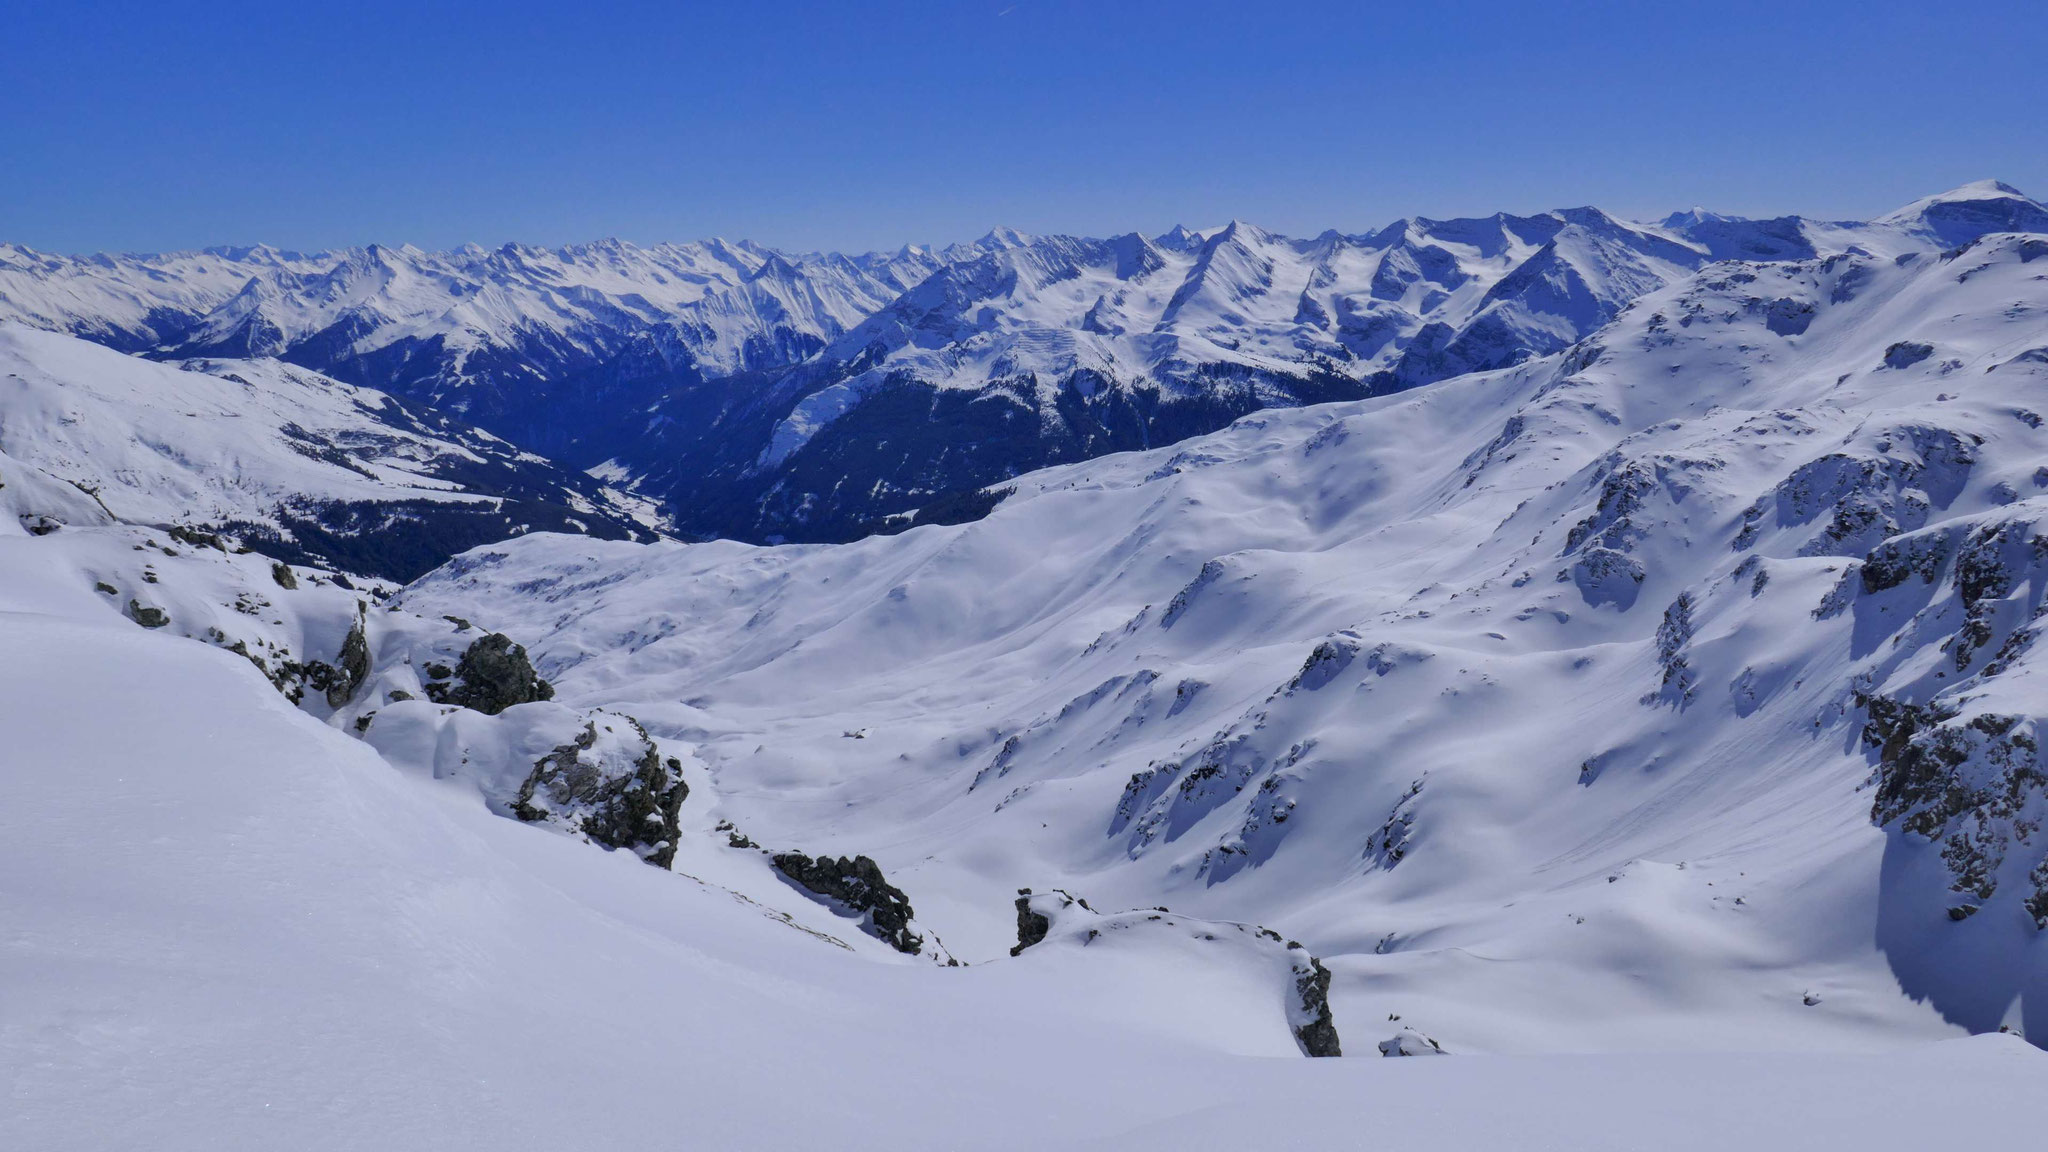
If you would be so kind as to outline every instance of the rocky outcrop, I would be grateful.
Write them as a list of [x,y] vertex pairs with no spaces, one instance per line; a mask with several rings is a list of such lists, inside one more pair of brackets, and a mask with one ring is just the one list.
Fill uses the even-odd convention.
[[1871,818],[1876,824],[1935,845],[1953,892],[1967,898],[1949,908],[1951,920],[1967,920],[2003,890],[2018,889],[2020,904],[2036,927],[2048,930],[2048,769],[2042,764],[2039,731],[2043,718],[2037,692],[2007,674],[2031,649],[2048,606],[2048,538],[2040,534],[2039,512],[2018,505],[2018,513],[1992,513],[1898,537],[1873,550],[1862,566],[1863,593],[1879,601],[1855,608],[1873,619],[1900,606],[1918,609],[1898,635],[1947,654],[1937,666],[1905,665],[1889,682],[1859,687],[1853,699],[1865,714],[1862,742],[1875,761]]
[[814,895],[826,898],[865,918],[864,929],[904,954],[917,955],[923,950],[924,938],[910,929],[914,911],[905,893],[887,882],[878,866],[869,856],[814,858],[796,851],[774,855],[775,867],[796,884]]
[[1900,341],[1888,346],[1884,352],[1883,363],[1885,367],[1896,370],[1910,367],[1931,357],[1934,351],[1933,347],[1926,343],[1907,341]]
[[1109,914],[1098,913],[1084,900],[1060,888],[1040,893],[1024,887],[1015,901],[1019,942],[1009,951],[1012,957],[1053,940],[1085,948],[1109,940],[1143,941],[1165,933],[1200,941],[1203,948],[1216,948],[1219,961],[1235,949],[1238,961],[1251,956],[1270,973],[1286,975],[1285,1012],[1288,1025],[1303,1054],[1312,1057],[1341,1056],[1342,1050],[1329,999],[1331,972],[1298,942],[1286,940],[1278,933],[1259,926],[1226,921],[1212,921],[1176,915],[1162,907]]
[[466,707],[488,715],[495,715],[514,705],[553,699],[554,688],[536,673],[524,648],[503,634],[492,633],[472,643],[459,660],[452,683],[429,683],[424,687],[430,700]]
[[1032,909],[1031,904],[1031,889],[1021,889],[1015,902],[1018,930],[1018,943],[1009,950],[1013,958],[1029,947],[1044,940],[1050,928],[1050,920],[1047,916]]
[[1442,1055],[1447,1054],[1435,1040],[1411,1029],[1403,1029],[1377,1046],[1382,1057],[1408,1057]]
[[679,809],[688,793],[678,758],[661,759],[657,745],[634,717],[597,711],[577,738],[542,757],[522,784],[511,810],[520,821],[555,823],[609,848],[632,850],[650,864],[665,868],[672,864],[679,837]]
[[1685,649],[1692,639],[1694,599],[1690,592],[1683,592],[1667,607],[1656,636],[1658,663],[1661,675],[1658,688],[1641,699],[1644,704],[1662,703],[1682,709],[1693,700],[1696,688],[1696,677],[1685,655]]
[[1923,528],[1935,508],[1948,506],[1965,487],[1980,454],[1978,438],[1936,425],[1900,425],[1871,434],[1867,443],[1854,450],[1829,453],[1799,466],[1748,507],[1733,545],[1738,551],[1752,547],[1766,530],[1797,530],[1820,521],[1821,531],[1801,541],[1796,553],[1803,556],[1860,556],[1890,537]]
[[1318,958],[1306,954],[1298,944],[1290,944],[1290,951],[1302,952],[1295,965],[1295,993],[1298,1002],[1293,1013],[1293,1032],[1305,1055],[1312,1057],[1336,1057],[1343,1055],[1329,1000],[1331,974]]
[[1863,698],[1868,720],[1862,738],[1879,752],[1872,820],[1937,843],[1956,890],[1988,901],[1997,890],[2000,870],[2011,850],[2030,845],[2048,806],[2048,775],[2042,772],[2033,723],[2024,717],[1983,712],[1963,719],[1955,705],[1937,701],[1924,706],[1880,697]]
[[1094,911],[1085,900],[1062,889],[1056,889],[1043,893],[1035,893],[1029,888],[1020,888],[1015,902],[1018,924],[1018,944],[1012,947],[1009,954],[1014,957],[1026,949],[1045,940],[1055,920],[1068,908],[1077,907],[1090,914]]
[[1316,691],[1329,684],[1348,667],[1361,648],[1356,637],[1337,636],[1323,641],[1311,652],[1300,671],[1287,687],[1288,691],[1299,690]]
[[338,708],[347,703],[370,674],[370,656],[366,633],[367,624],[365,607],[359,602],[356,616],[339,653],[330,682],[324,691],[329,707]]
[[128,606],[128,614],[136,623],[145,628],[152,629],[162,628],[168,625],[170,621],[168,614],[160,608],[141,604],[138,600],[131,599]]

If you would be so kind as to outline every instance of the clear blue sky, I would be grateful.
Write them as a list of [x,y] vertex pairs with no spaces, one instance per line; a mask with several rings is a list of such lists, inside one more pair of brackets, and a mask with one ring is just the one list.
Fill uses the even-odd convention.
[[991,225],[1096,234],[1245,218],[1283,232],[1360,231],[1406,214],[1455,215],[1592,203],[1636,215],[1699,204],[1729,212],[1862,217],[1971,179],[1994,176],[2048,196],[2048,13],[2034,3],[1777,0],[1767,3],[1256,3],[1036,0],[870,3],[804,0],[644,3],[157,2],[11,0],[0,40],[0,238],[55,251],[146,250],[261,241],[300,249],[358,243],[560,242],[614,236],[642,242],[721,235],[790,247],[878,248],[973,238]]

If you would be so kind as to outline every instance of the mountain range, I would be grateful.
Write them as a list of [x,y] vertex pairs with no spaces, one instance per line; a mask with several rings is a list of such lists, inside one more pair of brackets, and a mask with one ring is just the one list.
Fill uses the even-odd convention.
[[14,1087],[8,1128],[36,1147],[508,1147],[1243,1148],[1386,1142],[1451,1147],[2021,1147],[2036,1132],[2048,1006],[2048,209],[1985,181],[1855,224],[1684,213],[1636,224],[1587,209],[1288,239],[1245,226],[1095,240],[995,232],[973,245],[856,257],[781,254],[750,245],[92,257],[0,256],[0,576],[0,1071]]

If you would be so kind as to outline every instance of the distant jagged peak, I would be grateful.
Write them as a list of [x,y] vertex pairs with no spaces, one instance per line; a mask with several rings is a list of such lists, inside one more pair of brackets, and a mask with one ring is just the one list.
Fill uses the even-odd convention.
[[748,282],[757,282],[765,279],[783,282],[793,282],[802,278],[804,274],[800,267],[782,254],[768,249],[764,258],[758,268],[745,275],[744,279]]
[[1664,228],[1681,230],[1709,224],[1722,224],[1748,222],[1748,217],[1720,213],[1711,211],[1697,205],[1686,210],[1674,211],[1655,223]]
[[1165,266],[1166,261],[1159,246],[1136,231],[1110,238],[1107,244],[1116,261],[1115,275],[1123,280],[1137,279]]
[[1188,228],[1181,224],[1176,223],[1173,227],[1153,239],[1154,245],[1162,249],[1179,252],[1188,252],[1198,249],[1204,242],[1203,233]]
[[1211,244],[1234,242],[1255,246],[1283,242],[1284,238],[1242,219],[1234,218],[1208,238]]
[[986,250],[1000,250],[1030,246],[1038,238],[1010,227],[995,226],[974,242],[974,247]]
[[254,263],[275,264],[300,261],[307,258],[300,252],[279,249],[266,244],[258,243],[245,246],[221,245],[208,247],[201,250],[204,254],[239,263]]

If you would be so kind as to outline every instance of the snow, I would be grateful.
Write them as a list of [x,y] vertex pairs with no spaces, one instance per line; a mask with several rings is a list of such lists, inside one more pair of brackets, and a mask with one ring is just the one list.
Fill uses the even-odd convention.
[[[474,461],[477,456],[459,444],[393,429],[380,415],[386,396],[272,361],[230,361],[191,365],[188,371],[127,356],[75,338],[0,323],[0,447],[24,462],[90,486],[116,516],[140,522],[243,520],[267,522],[278,504],[298,500],[473,499],[419,466],[444,455]],[[295,441],[359,446],[377,452],[361,472],[294,448]]]
[[[442,338],[455,347],[517,347],[523,333],[539,330],[574,341],[588,339],[588,329],[632,320],[649,325],[691,315],[704,335],[693,338],[696,358],[708,368],[730,373],[745,367],[745,340],[779,322],[829,340],[929,271],[933,262],[915,252],[896,258],[819,256],[791,258],[750,244],[719,241],[645,248],[610,240],[552,250],[512,244],[439,253],[380,246],[303,255],[260,248],[142,256],[71,258],[38,253],[15,246],[0,247],[0,316],[145,349],[162,344],[196,347],[235,343],[250,334],[263,343],[242,353],[269,356],[344,322],[370,330],[347,350],[365,354],[408,339]],[[163,308],[200,317],[192,332],[160,327]],[[778,264],[797,276],[762,275]]]
[[36,1148],[434,1147],[492,1149],[685,1142],[704,1147],[1211,1147],[1331,1142],[1368,1128],[1384,1137],[1503,1147],[1636,1147],[1653,1131],[1660,1147],[1799,1147],[1836,1140],[1872,1149],[2023,1140],[2042,1056],[2005,1037],[1883,1056],[1307,1061],[1244,1055],[1234,1012],[1246,991],[1186,973],[1147,972],[1163,1032],[1129,1025],[1135,1006],[1119,973],[1028,963],[948,970],[873,963],[796,931],[719,889],[490,815],[470,793],[424,785],[287,705],[235,658],[140,630],[12,612],[0,617],[10,659],[0,673],[10,801],[0,815],[0,904],[10,928],[0,952],[0,1060],[11,1086],[6,1115],[12,1139]]
[[133,523],[265,526],[289,539],[288,522],[342,504],[382,508],[388,516],[412,516],[412,501],[494,512],[509,489],[524,499],[547,498],[608,525],[630,520],[658,530],[666,523],[646,499],[579,479],[488,434],[404,407],[382,392],[345,383],[277,360],[194,360],[169,365],[122,354],[85,340],[0,320],[0,453],[74,486],[97,507],[52,509],[66,523],[114,517]]
[[[1393,391],[1558,351],[1607,322],[1628,302],[1721,258],[1797,259],[1859,251],[1881,256],[1932,255],[1993,231],[2048,231],[2048,208],[1989,180],[1924,199],[1874,221],[1746,220],[1696,210],[1634,224],[1589,207],[1458,220],[1406,219],[1369,234],[1288,238],[1239,220],[1217,228],[1096,239],[995,229],[976,243],[882,254],[783,253],[742,241],[641,247],[613,240],[549,249],[512,244],[439,253],[377,246],[306,255],[257,248],[150,256],[53,257],[10,246],[0,252],[0,317],[159,356],[279,357],[437,406],[580,466],[613,460],[617,479],[684,508],[691,534],[739,533],[751,539],[838,538],[847,526],[910,513],[934,496],[959,495],[1056,460],[1208,429],[1242,410]],[[897,470],[837,491],[819,471],[847,440],[884,437],[864,420],[816,450],[817,437],[885,393],[899,400],[906,388],[983,396],[1021,428],[941,451],[919,430]]]
[[[1437,245],[1457,245],[1455,306],[1526,335],[1563,316],[1554,353],[1374,399],[1255,414],[1210,437],[1028,474],[986,519],[836,545],[637,544],[537,533],[471,551],[402,590],[175,538],[152,524],[364,492],[457,499],[424,465],[478,446],[386,420],[379,395],[265,359],[164,366],[11,324],[0,337],[0,1050],[9,1137],[30,1148],[447,1147],[1246,1148],[1382,1142],[1456,1148],[2021,1147],[2035,1132],[2044,1055],[2015,1034],[2048,1037],[2048,898],[2038,622],[2048,601],[2043,237],[1993,233],[1938,252],[1942,230],[2029,213],[2003,186],[1971,186],[1863,227],[1864,251],[1689,270],[1676,236],[1730,218],[1676,217],[1615,248],[1616,222],[1593,214],[1405,224],[1378,248],[1324,236],[1314,257],[1408,300]],[[1124,354],[1118,308],[1176,309],[1172,340],[1202,341],[1321,282],[1294,243],[1237,223],[1221,230],[1096,243],[997,232],[909,293],[926,311],[893,313],[914,353],[1035,356]],[[566,802],[533,823],[511,818],[538,761],[583,733],[607,782],[655,752],[689,784],[671,868],[602,845]],[[870,856],[914,904],[926,951],[904,956],[776,870],[780,851]],[[488,715],[431,698],[488,632],[525,644],[555,694]],[[610,242],[575,250],[467,249],[462,259],[631,278],[646,253]],[[1322,963],[1346,1059],[1302,1059],[1300,977]],[[290,425],[337,443],[383,443],[362,473],[291,450]],[[1053,297],[1102,321],[1060,345],[1025,320]],[[717,242],[691,257],[789,282],[776,253]],[[349,258],[398,284],[435,258],[376,248]],[[312,258],[243,249],[176,258],[197,270]],[[1020,888],[1049,931],[1016,956]],[[1097,309],[1111,276],[1141,287],[1181,263],[1187,272]]]
[[[544,535],[470,553],[402,594],[412,611],[480,612],[527,640],[570,704],[616,706],[696,746],[723,813],[757,839],[874,856],[958,957],[977,962],[1008,949],[1012,889],[1062,887],[1110,909],[1168,903],[1179,913],[1270,926],[1305,943],[1333,969],[1339,1022],[1400,1015],[1457,1052],[1877,1048],[2039,1018],[2040,939],[2019,906],[2040,847],[2015,839],[1997,904],[1955,931],[1919,840],[1875,825],[1857,691],[1926,676],[1960,615],[1873,647],[1905,619],[1826,610],[1870,544],[1834,527],[1833,458],[1896,460],[1862,497],[1903,527],[2037,508],[2040,388],[2038,237],[1989,237],[1959,255],[1720,266],[1636,301],[1612,327],[1565,354],[1374,401],[1254,415],[1212,438],[1033,474],[985,521],[833,546],[621,545]],[[1885,366],[1886,348],[1908,338],[1938,350],[1905,370]],[[1937,448],[1969,443],[1967,466]]]

